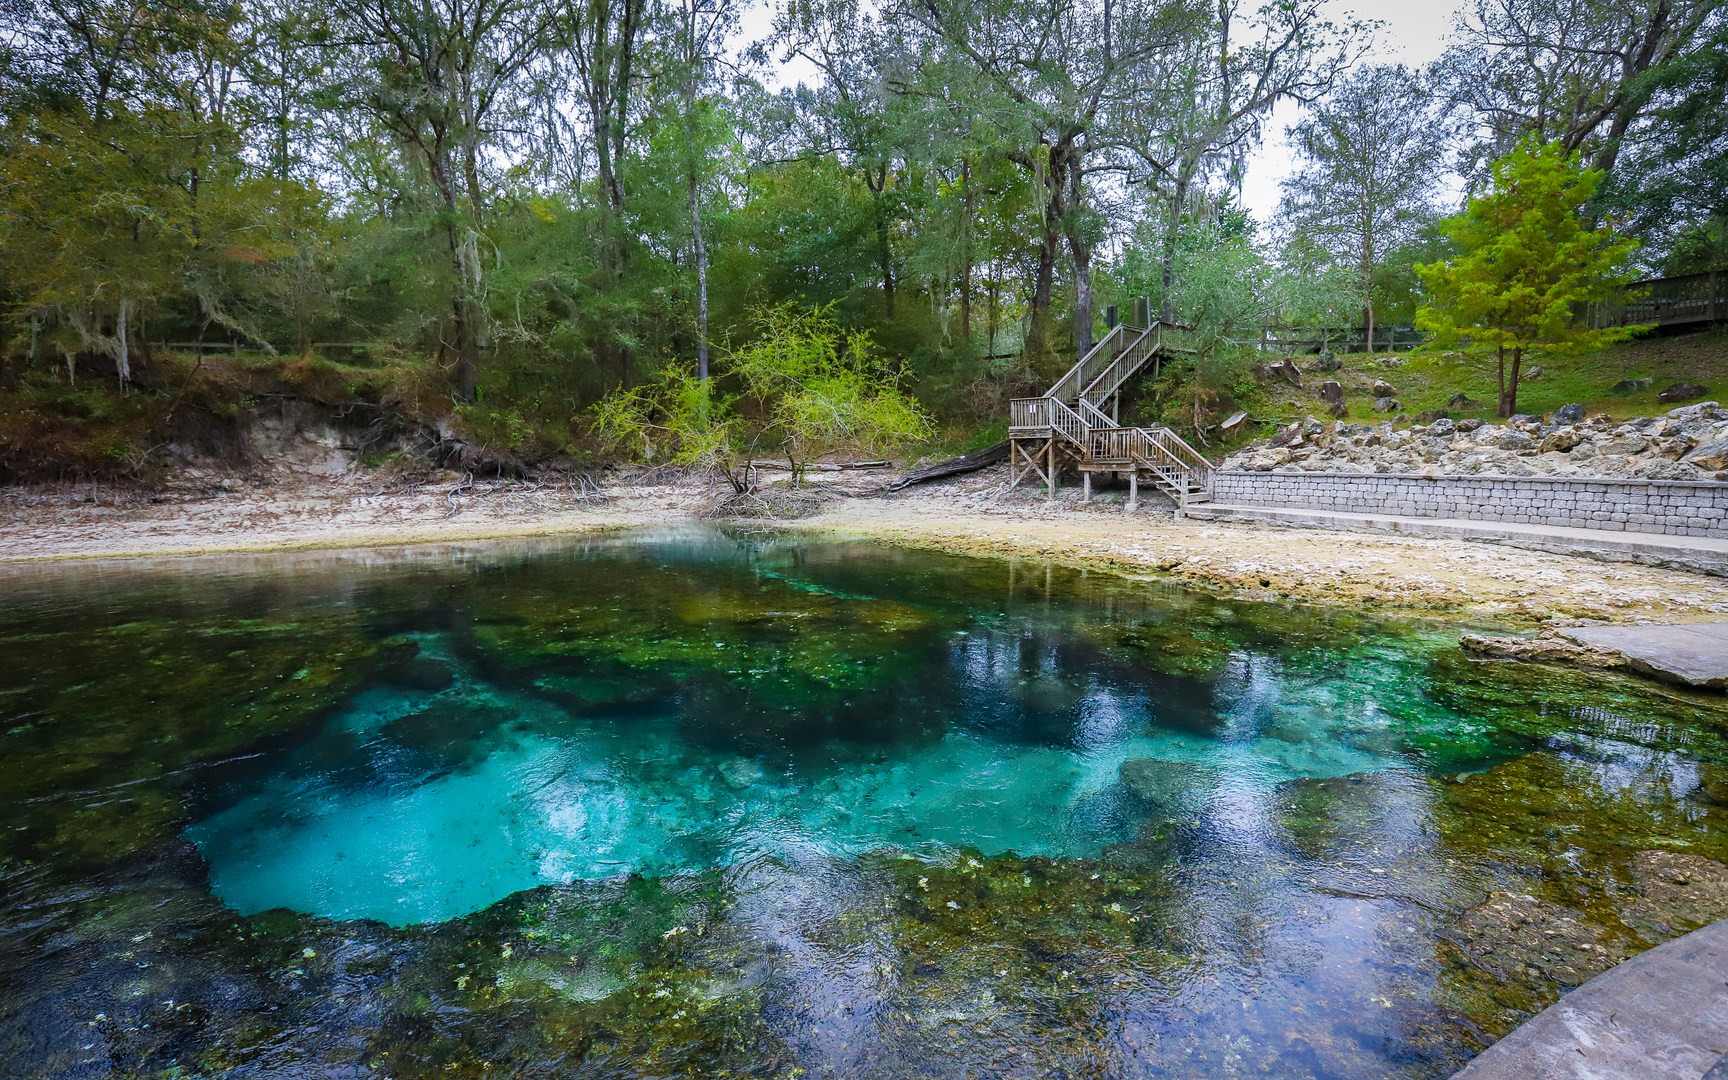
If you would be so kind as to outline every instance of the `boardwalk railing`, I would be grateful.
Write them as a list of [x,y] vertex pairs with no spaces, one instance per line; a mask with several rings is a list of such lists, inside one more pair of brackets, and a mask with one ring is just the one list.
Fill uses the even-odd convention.
[[1728,271],[1709,271],[1694,274],[1642,280],[1628,285],[1620,298],[1593,304],[1587,318],[1596,327],[1645,325],[1664,326],[1695,324],[1705,325],[1728,320]]

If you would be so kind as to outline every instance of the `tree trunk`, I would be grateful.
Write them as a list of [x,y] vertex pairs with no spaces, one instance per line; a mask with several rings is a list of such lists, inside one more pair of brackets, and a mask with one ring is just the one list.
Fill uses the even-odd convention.
[[997,275],[993,265],[987,288],[988,299],[987,310],[987,356],[994,357],[997,351],[1000,279]]
[[693,152],[690,159],[689,184],[689,205],[697,280],[698,379],[706,380],[709,375],[709,351],[708,328],[709,318],[707,272],[707,255],[702,227],[699,193]]
[[119,301],[116,319],[116,345],[115,356],[118,380],[122,387],[129,383],[131,375],[130,358],[127,329],[130,313],[130,301],[124,298]]
[[1497,403],[1497,417],[1503,419],[1509,418],[1517,413],[1517,397],[1521,375],[1522,347],[1511,349],[1511,362],[1509,368],[1507,362],[1507,349],[1503,346],[1498,350],[1499,372],[1499,395]]
[[1365,305],[1364,313],[1367,332],[1367,351],[1371,356],[1374,352],[1375,315],[1372,300]]
[[1067,180],[1067,164],[1063,147],[1051,147],[1046,173],[1043,178],[1045,191],[1039,193],[1043,201],[1039,258],[1034,285],[1025,352],[1035,365],[1050,354],[1049,326],[1055,267],[1063,235],[1064,190]]
[[1084,357],[1092,348],[1093,314],[1093,292],[1090,271],[1091,248],[1081,236],[1079,219],[1083,196],[1083,171],[1076,165],[1069,168],[1070,192],[1065,220],[1074,268],[1076,284],[1075,337],[1079,355]]
[[1090,275],[1090,249],[1076,238],[1070,237],[1076,280],[1075,334],[1079,356],[1085,356],[1092,348],[1093,312],[1093,293]]
[[960,311],[961,337],[970,355],[972,340],[971,320],[973,273],[973,194],[970,182],[971,155],[962,157],[961,174],[962,196],[962,268],[960,284]]
[[1054,228],[1046,226],[1042,234],[1025,346],[1025,354],[1035,363],[1048,355],[1048,327],[1056,249],[1061,236]]
[[873,171],[866,171],[866,184],[872,194],[877,250],[878,269],[880,274],[887,318],[892,319],[895,314],[895,285],[892,260],[892,253],[886,209],[884,204],[886,183],[888,174],[888,164],[884,161]]
[[1190,183],[1190,175],[1184,170],[1179,176],[1171,193],[1169,214],[1162,246],[1161,261],[1161,278],[1160,321],[1173,322],[1173,297],[1174,267],[1179,229]]
[[1509,381],[1504,395],[1504,399],[1500,404],[1500,414],[1502,418],[1509,418],[1518,412],[1517,399],[1521,374],[1522,348],[1513,348]]
[[453,275],[452,318],[450,332],[442,343],[447,362],[452,367],[452,388],[456,399],[466,402],[474,400],[477,378],[478,357],[484,314],[480,298],[482,281],[477,238],[462,215],[450,168],[448,151],[441,147],[433,157],[432,178],[443,203],[446,242]]

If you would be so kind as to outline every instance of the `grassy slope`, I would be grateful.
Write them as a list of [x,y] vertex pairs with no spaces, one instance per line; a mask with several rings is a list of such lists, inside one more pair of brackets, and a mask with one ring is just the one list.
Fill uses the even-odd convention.
[[[1544,414],[1568,403],[1583,403],[1591,413],[1602,412],[1618,417],[1661,415],[1675,406],[1657,401],[1658,391],[1674,382],[1694,382],[1707,387],[1707,399],[1728,400],[1728,333],[1715,332],[1646,339],[1566,360],[1538,361],[1546,371],[1540,378],[1520,384],[1519,411]],[[1279,382],[1269,388],[1272,416],[1293,419],[1308,414],[1326,416],[1316,388],[1328,377],[1342,382],[1351,422],[1380,422],[1389,416],[1374,411],[1370,388],[1377,379],[1396,387],[1405,413],[1411,415],[1434,409],[1446,410],[1451,417],[1493,419],[1497,377],[1492,367],[1444,355],[1401,354],[1390,366],[1380,358],[1356,354],[1341,356],[1345,369],[1333,375],[1305,375],[1301,390]],[[1610,388],[1622,379],[1652,379],[1650,389],[1624,395],[1611,394]],[[1450,409],[1446,401],[1461,391],[1481,404],[1469,409]]]

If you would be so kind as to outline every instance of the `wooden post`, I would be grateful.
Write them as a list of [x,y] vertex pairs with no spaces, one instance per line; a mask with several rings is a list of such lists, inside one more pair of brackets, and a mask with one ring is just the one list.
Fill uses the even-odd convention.
[[1130,489],[1129,498],[1125,508],[1125,512],[1132,512],[1137,508],[1138,488],[1138,470],[1133,470],[1128,473]]
[[1084,471],[1082,474],[1082,496],[1081,500],[1082,504],[1089,504],[1092,492],[1092,475],[1090,471]]
[[1053,434],[1047,444],[1048,483],[1047,498],[1053,498],[1056,492],[1057,485],[1056,472],[1056,439]]

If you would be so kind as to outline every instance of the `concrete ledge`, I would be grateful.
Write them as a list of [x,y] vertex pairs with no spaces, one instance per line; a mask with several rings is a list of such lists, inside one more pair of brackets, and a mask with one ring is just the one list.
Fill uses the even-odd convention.
[[1200,503],[1188,506],[1185,516],[1192,519],[1260,523],[1293,527],[1324,528],[1484,541],[1555,553],[1580,555],[1609,561],[1636,562],[1728,576],[1728,540],[1649,533],[1607,532],[1601,530],[1447,518],[1409,517],[1276,507]]
[[1620,653],[1635,670],[1662,680],[1699,689],[1728,690],[1728,623],[1615,626],[1586,626],[1563,629],[1559,634],[1574,641]]
[[1629,1077],[1644,1080],[1696,1080],[1718,1076],[1728,1054],[1728,920],[1723,920],[1632,958],[1575,989],[1478,1056],[1454,1080],[1594,1080]]

